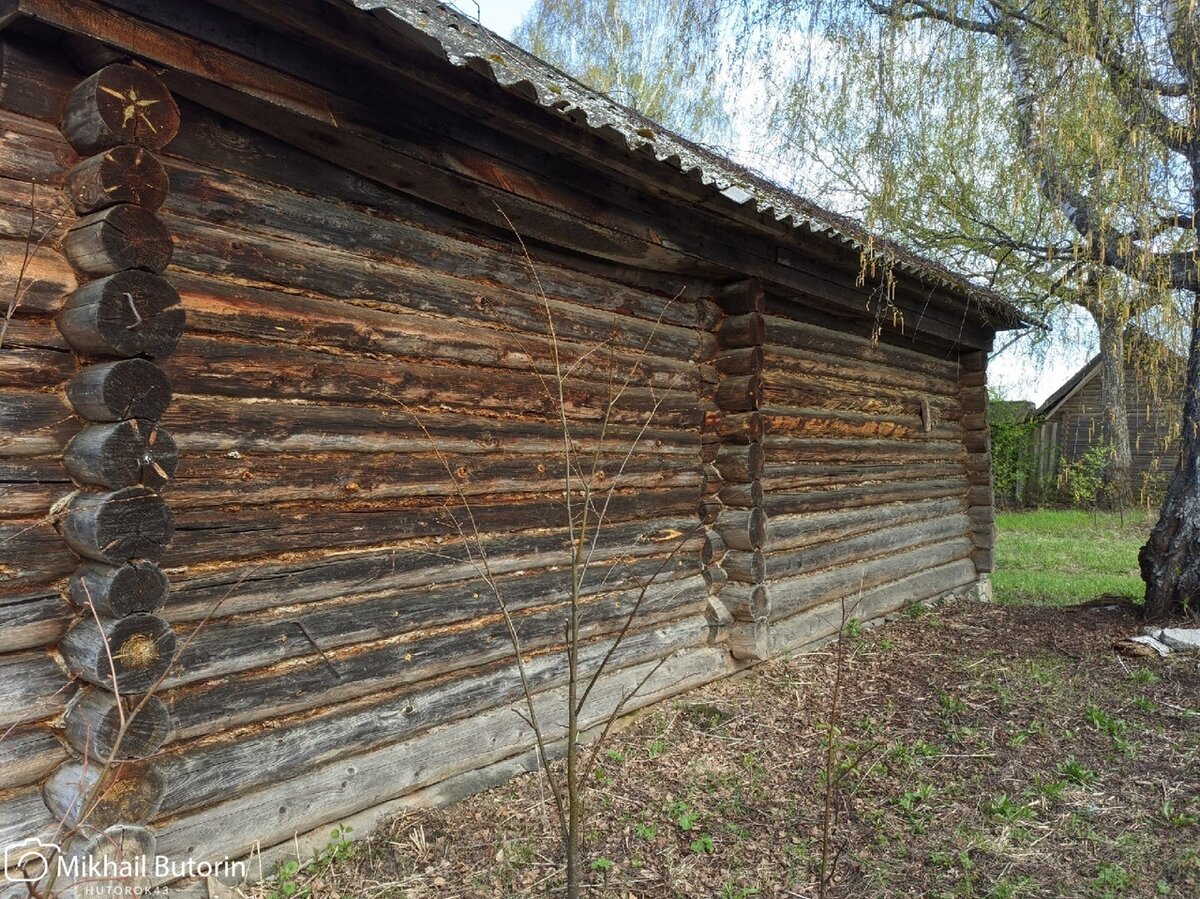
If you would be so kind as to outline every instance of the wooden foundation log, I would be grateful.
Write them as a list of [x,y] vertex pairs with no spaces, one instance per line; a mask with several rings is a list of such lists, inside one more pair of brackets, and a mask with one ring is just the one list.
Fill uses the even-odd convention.
[[121,422],[93,425],[83,429],[70,442],[64,451],[63,464],[77,483],[115,489],[139,485],[158,489],[175,474],[179,455],[175,441],[166,430],[146,419],[129,419]]
[[[55,880],[54,895],[63,899],[86,899],[98,896],[131,896],[152,895],[156,839],[152,830],[143,826],[131,824],[115,824],[96,834],[88,825],[61,850],[67,873]],[[113,876],[91,874],[92,869],[101,872],[108,870],[118,873]]]
[[100,624],[91,616],[82,618],[64,636],[59,648],[71,670],[90,683],[113,690],[113,670],[116,674],[116,688],[122,696],[144,692],[154,686],[173,661],[176,645],[176,634],[167,622],[153,615],[136,613],[120,619],[100,618]]
[[738,584],[730,584],[722,594],[722,600],[734,618],[739,621],[756,621],[767,618],[770,612],[770,601],[767,587],[762,584]]
[[718,347],[723,350],[752,347],[762,345],[765,334],[765,325],[763,316],[758,313],[748,313],[750,314],[726,316],[718,326],[716,333]]
[[170,142],[179,130],[180,120],[178,106],[161,81],[146,69],[129,65],[115,64],[105,67],[80,83],[71,94],[68,100],[62,125],[63,134],[80,154],[89,156],[122,144],[133,144],[155,150],[160,149]]
[[117,618],[138,612],[152,613],[162,609],[169,593],[169,579],[156,563],[136,559],[121,565],[110,565],[98,562],[86,562],[72,574],[68,583],[68,596],[73,604],[85,612],[94,608],[101,616]]
[[113,564],[120,564],[135,559],[158,560],[171,540],[174,530],[174,521],[170,511],[160,496],[152,490],[138,486],[96,494],[79,492],[73,496],[58,523],[59,532],[73,550],[83,557]]
[[739,376],[762,372],[764,364],[764,350],[760,345],[752,347],[726,350],[719,353],[714,360],[715,369],[721,376]]
[[132,145],[122,145],[82,161],[68,173],[64,190],[78,214],[86,215],[120,203],[134,204],[151,211],[157,210],[163,203],[169,190],[169,179],[163,166],[153,154],[144,148]]
[[765,620],[738,621],[727,629],[727,641],[730,651],[736,659],[749,661],[760,661],[768,659],[771,654],[771,634],[770,627]]
[[725,545],[735,550],[750,551],[761,549],[767,540],[768,532],[768,517],[760,506],[750,509],[725,509],[714,527],[724,541]]
[[760,551],[747,552],[736,550],[730,550],[722,561],[722,567],[726,572],[730,581],[747,584],[756,584],[761,583],[765,580],[766,568],[765,555]]
[[143,824],[153,819],[162,804],[166,789],[162,776],[148,763],[124,763],[105,770],[92,759],[88,762],[76,761],[65,763],[47,780],[43,788],[43,797],[47,806],[66,829],[73,829],[85,824],[88,828],[103,829],[118,824]]
[[80,219],[71,229],[63,240],[63,250],[70,263],[80,272],[95,276],[109,275],[128,269],[141,269],[160,274],[170,262],[173,250],[173,241],[170,233],[154,213],[132,204],[119,204]]
[[[64,733],[68,743],[83,757],[92,760],[93,764],[102,763],[109,759],[126,760],[145,758],[157,752],[171,738],[172,724],[167,706],[156,696],[150,696],[137,710],[142,698],[119,698],[106,690],[89,687],[80,692],[70,705],[64,719]],[[123,713],[126,721],[123,735],[121,719]]]
[[744,412],[759,408],[763,401],[763,385],[761,377],[757,374],[723,377],[718,386],[715,398],[717,406],[726,412]]
[[168,282],[159,276],[139,270],[129,270],[87,283],[68,298],[56,319],[59,330],[75,350],[84,354],[127,356],[142,355],[162,360],[173,352],[182,334],[185,322],[185,313],[178,294]]
[[764,455],[761,443],[755,442],[743,445],[725,445],[720,447],[714,463],[724,480],[736,483],[748,483],[760,478],[763,472]]
[[87,420],[97,422],[113,422],[131,418],[159,420],[170,404],[172,394],[169,380],[161,368],[144,359],[130,359],[84,367],[68,384],[66,390],[67,398],[78,415]]

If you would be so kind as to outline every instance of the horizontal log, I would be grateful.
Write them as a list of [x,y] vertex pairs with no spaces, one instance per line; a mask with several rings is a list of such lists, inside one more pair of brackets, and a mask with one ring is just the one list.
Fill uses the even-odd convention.
[[111,565],[99,562],[86,562],[73,573],[68,583],[68,596],[75,605],[86,613],[93,608],[101,616],[119,618],[138,612],[152,613],[160,610],[165,604],[170,588],[168,577],[154,562],[136,560],[119,565]]
[[769,493],[764,500],[764,509],[772,519],[778,516],[827,511],[835,509],[850,509],[894,503],[966,497],[967,487],[965,478],[939,480],[883,483],[827,490],[789,493]]
[[0,693],[0,723],[4,726],[43,719],[60,713],[66,703],[68,678],[48,653],[39,650],[0,657],[0,681],[6,685]]
[[151,211],[157,210],[165,199],[170,185],[165,168],[155,155],[142,147],[126,143],[85,159],[71,169],[67,175],[64,190],[78,214],[86,215],[119,203],[128,203],[141,206]]
[[154,755],[171,738],[172,724],[169,712],[158,696],[119,698],[106,690],[86,687],[73,699],[64,718],[64,736],[73,749],[94,765],[102,764],[111,758],[118,760],[134,760]]
[[[62,849],[61,862],[57,863],[64,872],[55,882],[54,889],[63,896],[83,896],[92,893],[110,894],[114,892],[129,891],[136,895],[144,894],[151,889],[152,878],[148,875],[154,868],[157,844],[153,831],[146,827],[128,823],[111,825],[97,833],[84,826],[83,832],[71,838]],[[116,872],[115,876],[96,876],[91,870]],[[132,868],[137,873],[124,873]]]
[[[960,440],[964,434],[964,428],[955,422],[936,422],[930,432],[925,432],[919,416],[887,416],[867,413],[766,406],[758,413],[743,413],[743,415],[760,415],[763,423],[764,442],[770,447],[774,442],[791,439],[826,438],[937,440]],[[726,421],[740,417],[727,416]]]
[[764,317],[759,313],[749,313],[742,315],[730,315],[722,319],[716,330],[717,348],[724,350],[752,347],[761,345],[764,341]]
[[[411,408],[385,403],[378,406],[347,406],[274,400],[248,401],[181,394],[161,417],[185,455],[199,452],[262,451],[290,453],[327,452],[386,453],[490,453],[494,452],[562,454],[562,425],[548,418],[522,420]],[[568,422],[577,458],[586,461],[598,450],[608,454],[620,449],[686,456],[695,462],[700,436],[693,431],[628,424],[585,420]]]
[[65,258],[54,248],[44,245],[32,253],[27,241],[0,239],[0,293],[8,300],[17,296],[15,314],[19,317],[28,312],[50,312],[58,310],[64,296],[77,288],[77,277]]
[[[801,462],[772,462],[764,466],[761,482],[766,493],[786,493],[824,488],[861,486],[866,483],[878,484],[918,480],[939,480],[962,477],[966,464],[956,461],[935,462],[917,461],[903,461],[877,465],[848,463],[823,464],[805,461]],[[967,483],[971,484],[971,476],[967,474]]]
[[[860,594],[852,594],[854,600],[846,606],[852,617],[862,620],[872,620],[917,602],[927,601],[968,585],[976,579],[975,567],[967,560],[959,560],[915,573]],[[773,644],[776,651],[804,649],[838,634],[842,629],[843,613],[840,602],[835,601],[808,609],[772,625]]]
[[734,658],[745,661],[764,661],[772,656],[772,638],[770,625],[764,620],[760,619],[753,621],[737,621],[727,629],[727,643]]
[[[275,783],[281,767],[296,775],[339,757],[355,755],[402,741],[454,721],[463,720],[522,698],[520,679],[510,659],[482,671],[468,672],[458,677],[373,696],[367,704],[339,705],[271,723],[272,727],[245,731],[232,741],[221,736],[169,747],[159,761],[159,769],[170,786],[162,811],[174,813],[211,804]],[[702,623],[694,617],[647,630],[631,632],[613,654],[612,671],[699,645],[703,631]],[[540,655],[528,660],[525,673],[531,688],[537,692],[565,682],[564,660],[558,654]],[[579,668],[589,678],[608,647],[606,640],[581,645]]]
[[110,275],[128,269],[142,269],[160,275],[172,259],[173,244],[170,232],[154,213],[133,204],[119,204],[82,218],[70,230],[63,241],[63,251],[70,263],[80,272],[94,276]]
[[147,69],[123,64],[113,64],[105,67],[84,80],[72,91],[65,108],[62,129],[65,136],[81,155],[91,155],[122,144],[133,144],[155,150],[166,146],[178,132],[180,119],[178,106],[162,82]]
[[188,334],[182,342],[173,363],[175,391],[185,393],[271,399],[292,398],[316,401],[408,407],[415,414],[429,415],[433,410],[461,412],[484,411],[513,418],[540,417],[558,421],[561,400],[569,422],[597,421],[687,429],[698,428],[701,420],[693,391],[643,387],[634,370],[610,373],[600,384],[566,376],[561,381],[538,374],[469,367],[408,363],[393,359],[358,358],[291,347],[249,345]]
[[748,483],[760,478],[763,472],[764,454],[760,443],[725,445],[719,448],[714,464],[724,480],[735,483]]
[[[0,741],[0,791],[7,791],[13,788],[37,782],[52,771],[68,757],[60,742],[48,728],[41,724],[23,726],[5,731],[4,739]],[[0,799],[0,818],[5,815],[4,801]]]
[[770,612],[770,600],[767,586],[763,584],[744,584],[737,583],[728,585],[722,593],[722,600],[734,618],[739,621],[752,622],[767,618]]
[[68,297],[56,319],[57,326],[71,346],[82,354],[132,356],[143,355],[153,359],[162,359],[172,354],[184,329],[185,315],[178,293],[165,279],[148,272],[136,270],[121,272],[87,283]]
[[756,278],[750,278],[725,285],[718,290],[713,298],[717,305],[726,313],[732,315],[746,314],[754,312],[763,313],[765,305],[765,300],[762,282]]
[[10,322],[0,348],[0,389],[10,389],[20,391],[41,391],[57,388],[76,372],[76,362],[66,347],[49,349],[29,345],[40,343],[52,344],[57,342],[49,333],[49,322]]
[[57,643],[69,625],[76,617],[76,613],[57,591],[51,592],[47,586],[34,584],[29,586],[29,592],[3,597],[0,601],[0,621],[4,622],[0,630],[0,654],[49,646]]
[[130,487],[102,493],[77,493],[71,498],[56,526],[72,550],[86,558],[111,564],[120,564],[133,559],[155,560],[161,557],[174,534],[174,523],[170,511],[158,493],[143,487]]
[[947,440],[853,440],[810,438],[771,437],[768,455],[772,465],[782,467],[795,463],[842,464],[863,464],[876,465],[898,463],[904,465],[915,462],[928,463],[943,463],[953,461],[965,463],[967,456],[963,443]]
[[[173,857],[221,858],[242,856],[251,851],[257,839],[266,844],[291,839],[297,830],[336,820],[418,788],[510,756],[530,746],[530,735],[514,703],[407,740],[359,755],[351,768],[337,761],[308,770],[298,778],[260,790],[232,794],[232,798],[198,812],[160,819],[158,852]],[[628,713],[678,692],[712,680],[728,672],[727,653],[722,647],[695,648],[668,659],[626,705]],[[656,662],[627,667],[601,681],[583,717],[584,727],[603,719]],[[535,697],[537,713],[549,733],[558,733],[566,689],[556,688]]]
[[[69,93],[78,81],[78,75],[63,71],[61,66],[47,65],[44,44],[14,34],[7,30],[0,44],[3,76],[0,80],[0,106],[7,110],[20,110],[27,116],[35,116],[47,122],[61,122]],[[68,146],[60,134],[55,134],[64,146]]]
[[726,587],[729,579],[725,569],[718,565],[707,565],[703,571],[703,576],[710,595],[716,596],[722,593]]
[[962,419],[962,409],[955,400],[920,394],[908,388],[890,390],[863,384],[848,385],[835,379],[812,378],[803,383],[793,383],[783,387],[765,386],[762,405],[777,408],[811,409],[835,412],[845,412],[923,420],[923,409],[928,406],[933,422],[956,422]]
[[729,611],[718,597],[710,595],[707,600],[704,613],[706,621],[714,637],[720,637],[723,629],[732,623],[733,619]]
[[[391,593],[418,588],[441,588],[470,582],[479,577],[477,558],[486,552],[491,570],[496,577],[521,571],[531,575],[543,568],[562,567],[569,554],[570,535],[564,526],[533,531],[507,532],[466,539],[456,536],[436,544],[436,552],[423,540],[328,554],[322,552],[276,559],[256,558],[248,562],[226,561],[204,565],[196,572],[175,571],[169,613],[173,622],[198,621],[215,612],[230,615],[334,599],[346,600],[370,594]],[[623,561],[629,564],[676,550],[680,557],[694,556],[699,550],[700,537],[694,533],[695,519],[691,517],[607,523],[595,538],[591,564],[597,572]]]
[[66,387],[66,396],[77,414],[86,420],[98,422],[110,422],[133,418],[151,420],[159,420],[171,401],[171,385],[165,373],[157,366],[143,359],[128,359],[114,362],[85,366]]
[[881,526],[865,533],[781,553],[771,553],[771,575],[773,579],[789,578],[803,572],[811,572],[842,566],[856,566],[867,560],[920,546],[968,536],[969,520],[965,515],[959,514],[934,519],[918,520],[886,527]]
[[722,560],[722,566],[726,572],[730,581],[748,584],[756,584],[761,583],[765,580],[766,572],[766,557],[762,551],[745,552],[737,550],[730,550]]
[[[0,800],[0,838],[4,845],[11,845],[27,839],[32,835],[41,837],[45,842],[53,842],[58,832],[58,824],[47,808],[37,787],[26,787],[12,792]],[[7,884],[13,888],[0,893],[6,899],[25,899],[29,889],[23,884]]]
[[729,377],[762,374],[764,366],[764,352],[761,346],[724,350],[717,354],[714,361],[714,369],[719,375]]
[[986,371],[979,371],[975,372],[962,372],[959,377],[959,383],[964,389],[973,388],[986,387],[987,383],[987,376]]
[[145,692],[154,686],[171,665],[175,655],[176,639],[174,631],[166,621],[149,614],[137,613],[119,619],[83,617],[64,636],[60,646],[60,651],[71,671],[90,683],[112,690],[116,689],[124,696]]
[[722,414],[716,424],[716,433],[722,443],[730,443],[744,445],[758,443],[762,441],[765,431],[765,420],[763,415],[758,411]]
[[740,508],[748,508],[761,505],[765,495],[762,481],[755,480],[749,483],[737,483],[724,485],[717,493],[718,500],[727,507]]
[[120,422],[93,425],[82,430],[70,441],[64,451],[63,465],[77,483],[114,489],[138,485],[153,488],[160,488],[175,474],[179,455],[175,442],[168,432],[149,420],[130,419]]
[[[956,403],[961,395],[957,381],[834,355],[791,349],[769,344],[765,348],[763,371],[765,385],[767,390],[810,389],[817,385],[831,387],[835,395],[894,396],[901,388],[943,403]],[[903,381],[896,378],[902,372]]]
[[166,784],[160,774],[148,763],[124,763],[105,770],[98,764],[72,761],[65,764],[55,771],[43,786],[43,794],[48,808],[68,831],[85,825],[90,828],[103,829],[119,824],[147,823],[156,815],[166,792]]
[[704,528],[700,533],[702,541],[700,549],[699,558],[701,565],[706,568],[711,566],[723,557],[727,548],[725,543],[719,533],[710,528]]
[[952,383],[957,383],[959,369],[956,360],[940,359],[931,355],[890,345],[863,337],[775,315],[768,315],[765,320],[767,336],[766,343],[784,348],[834,355],[869,363],[889,369],[901,369],[934,377]]
[[760,506],[746,510],[740,509],[727,509],[722,512],[715,525],[715,529],[720,535],[726,545],[732,549],[750,551],[763,548],[768,543],[768,517]]
[[[551,301],[574,303],[666,325],[708,330],[716,320],[710,308],[690,302],[672,278],[664,291],[641,290],[582,270],[579,263],[545,259],[538,247],[530,247],[532,265],[514,244],[475,234],[468,243],[448,220],[391,191],[371,189],[369,182],[227,120],[219,120],[209,111],[192,107],[180,143],[175,144],[167,161],[172,181],[171,209],[201,222],[324,247],[332,230],[361,255],[393,264],[399,258],[412,266],[450,274],[475,283],[477,288],[501,286],[534,298],[544,292]],[[266,170],[245,173],[246,162],[260,153]],[[286,186],[269,183],[288,176],[288,166],[304,169]],[[239,146],[235,164],[227,151],[231,141]],[[230,173],[231,162],[244,171]]]
[[990,482],[979,485],[972,485],[969,489],[967,495],[968,503],[972,506],[989,506],[994,505],[994,498],[992,486]]
[[561,339],[692,361],[712,356],[712,336],[695,330],[651,322],[570,303],[540,299],[536,294],[467,282],[439,272],[365,258],[351,250],[320,245],[320,251],[289,240],[213,227],[175,214],[163,214],[163,221],[175,240],[173,267],[203,276],[227,278],[268,289],[275,286],[388,308],[460,317],[468,307],[474,319],[523,335],[527,343],[547,342],[550,334],[547,311],[553,320],[554,331]]
[[[167,682],[172,686],[273,665],[288,659],[344,650],[409,634],[409,640],[418,641],[421,633],[453,628],[469,640],[472,627],[487,628],[496,624],[502,610],[492,588],[480,579],[447,587],[387,594],[369,593],[346,600],[307,604],[302,611],[290,608],[210,621],[195,632],[181,630],[180,640],[189,644],[180,654]],[[602,566],[591,573],[581,596],[586,621],[599,622],[605,614],[618,616],[641,599],[645,614],[677,607],[680,602],[695,602],[704,591],[696,561],[650,559],[631,565]],[[511,615],[533,613],[560,622],[563,613],[550,608],[570,600],[570,573],[565,568],[536,575],[508,575],[494,580]]]
[[995,563],[994,550],[987,548],[977,548],[971,556],[975,569],[981,574],[992,573],[995,569]]
[[[316,651],[235,677],[202,679],[167,690],[163,697],[172,710],[180,738],[217,733],[234,726],[368,696],[374,696],[410,684],[511,658],[513,650],[506,623],[494,614],[483,623],[468,629],[450,628],[424,633],[418,631],[392,640],[335,649],[322,654]],[[638,623],[642,628],[685,617],[701,615],[708,594],[699,576],[674,582],[677,592],[664,591],[650,598],[638,612]],[[562,643],[565,609],[560,606],[514,617],[514,623],[523,651],[548,650]],[[581,606],[581,634],[585,641],[613,634],[622,626],[630,608],[627,599],[618,608],[613,601],[603,598]]]
[[780,620],[806,609],[845,598],[852,609],[856,596],[886,583],[900,579],[912,572],[919,572],[970,557],[972,549],[969,539],[962,537],[942,541],[855,564],[832,568],[771,582],[771,620]]
[[806,514],[781,515],[771,518],[771,550],[774,554],[852,537],[878,529],[920,520],[934,520],[963,514],[967,507],[963,497],[948,498],[906,503],[891,503],[880,506],[866,506],[849,509],[836,508],[830,511]]
[[722,378],[718,385],[715,397],[716,406],[727,412],[743,412],[759,408],[763,402],[763,388],[761,376],[755,374],[740,376],[729,376]]
[[987,363],[987,352],[972,351],[960,353],[958,362],[963,372],[982,372],[986,371]]

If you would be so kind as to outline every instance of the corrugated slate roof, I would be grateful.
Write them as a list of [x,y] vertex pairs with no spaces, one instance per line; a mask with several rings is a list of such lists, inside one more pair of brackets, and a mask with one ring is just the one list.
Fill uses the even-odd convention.
[[471,69],[508,90],[561,115],[582,128],[630,151],[699,180],[741,211],[829,239],[860,252],[867,250],[882,261],[929,285],[939,287],[975,303],[994,325],[1016,327],[1033,323],[1002,294],[974,283],[894,242],[872,235],[858,222],[825,209],[714,152],[680,136],[585,85],[446,5],[412,0],[345,0],[411,41],[423,46],[455,66]]

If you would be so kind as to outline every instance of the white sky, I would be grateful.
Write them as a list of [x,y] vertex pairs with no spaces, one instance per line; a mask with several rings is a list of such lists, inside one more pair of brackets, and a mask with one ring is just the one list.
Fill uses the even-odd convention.
[[[1025,399],[1040,404],[1095,353],[1097,344],[1094,326],[1085,314],[1062,329],[1056,327],[1054,338],[1039,343],[1035,336],[1020,340],[992,358],[989,368],[990,385],[1007,399]],[[534,0],[454,0],[454,5],[468,16],[476,17],[489,29],[508,39],[534,4]],[[738,129],[731,142],[733,155],[754,167],[761,167],[767,163],[753,151],[760,143],[746,126]],[[996,340],[997,350],[1011,341],[1012,335],[1001,333]],[[747,85],[750,95],[762,85]],[[750,96],[747,106],[752,109],[757,105]]]

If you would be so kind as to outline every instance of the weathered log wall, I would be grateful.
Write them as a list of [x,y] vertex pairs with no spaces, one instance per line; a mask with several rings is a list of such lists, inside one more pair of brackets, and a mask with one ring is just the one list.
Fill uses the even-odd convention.
[[[637,620],[597,694],[596,716],[666,657],[632,708],[836,630],[843,597],[866,619],[965,586],[989,565],[990,501],[985,419],[976,414],[984,354],[960,361],[945,321],[915,339],[890,326],[876,342],[837,272],[796,257],[782,287],[728,274],[742,250],[674,212],[666,241],[649,213],[667,202],[625,185],[606,203],[607,186],[541,146],[537,152],[454,111],[445,148],[424,123],[363,144],[276,107],[257,130],[242,122],[181,98],[179,136],[152,154],[81,160],[108,139],[90,125],[74,150],[59,130],[68,96],[85,77],[47,44],[5,32],[0,106],[0,285],[15,301],[0,341],[0,680],[0,732],[0,841],[53,832],[87,774],[79,758],[111,748],[114,715],[105,657],[81,627],[94,608],[107,629],[139,627],[180,647],[160,692],[119,755],[127,775],[164,853],[199,858],[234,856],[526,749],[531,737],[512,707],[520,699],[507,626],[491,587],[504,595],[549,727],[561,704],[563,611],[570,594],[559,383],[577,458],[605,507],[582,597],[585,672],[641,596]],[[141,556],[116,569],[85,504],[58,502],[81,485],[91,492],[129,490],[141,548],[167,539],[151,526],[158,490],[173,515],[173,538],[158,561],[170,587]],[[511,184],[517,223],[542,240],[526,253],[490,205]],[[162,79],[228,111],[246,98],[166,71]],[[125,211],[118,229],[98,196],[111,188],[113,166],[135,174],[113,191]],[[113,230],[146,235],[133,249],[112,242]],[[755,237],[759,274],[778,265]],[[544,160],[541,180],[522,169]]]

